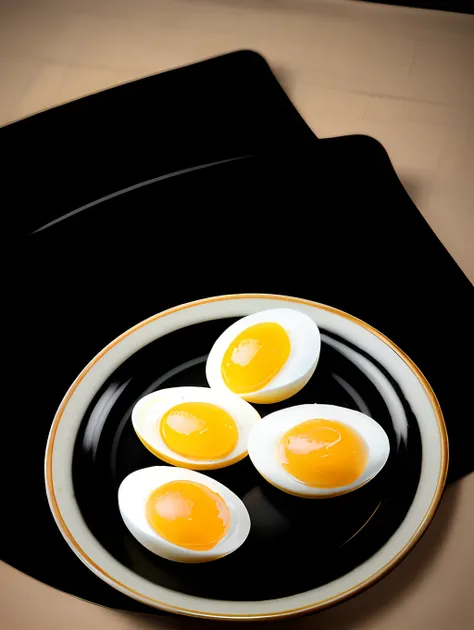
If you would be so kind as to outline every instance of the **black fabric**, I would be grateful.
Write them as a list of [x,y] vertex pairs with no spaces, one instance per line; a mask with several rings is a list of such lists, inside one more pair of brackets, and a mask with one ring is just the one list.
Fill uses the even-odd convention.
[[382,0],[366,0],[369,2],[381,4],[386,4],[434,10],[456,12],[470,14],[474,14],[474,4],[473,0]]
[[[25,238],[8,263],[8,276],[15,279],[17,292],[6,301],[19,325],[21,362],[13,380],[24,403],[19,418],[6,423],[6,444],[11,445],[11,463],[5,456],[6,502],[15,518],[6,519],[1,558],[27,573],[76,595],[114,607],[136,610],[144,608],[108,587],[85,568],[64,543],[49,512],[44,491],[43,456],[49,427],[58,403],[75,376],[102,347],[128,327],[162,309],[191,299],[232,292],[274,292],[309,298],[343,308],[380,329],[408,353],[432,383],[445,413],[451,445],[450,481],[472,471],[473,461],[465,434],[470,398],[469,361],[472,354],[472,286],[434,235],[401,186],[381,145],[372,139],[358,136],[317,141],[290,103],[261,57],[251,52],[240,52],[115,88],[0,129],[0,151],[7,160],[3,191],[4,216],[18,221]],[[236,159],[151,183],[97,204],[96,200],[168,173],[232,158]],[[43,231],[35,230],[85,205],[86,209]],[[35,535],[31,536],[31,512],[35,515]]]
[[[22,228],[32,229],[77,207],[115,191],[162,174],[205,163],[252,153],[272,147],[314,142],[315,137],[289,100],[263,58],[255,52],[241,51],[116,87],[32,116],[1,129],[0,141],[3,155],[8,157],[6,181],[13,179],[15,195],[11,200],[21,212]],[[25,180],[29,190],[24,190]]]
[[[23,235],[50,221],[103,196],[163,174],[209,162],[253,154],[266,148],[313,144],[316,138],[287,97],[266,62],[257,52],[243,50],[152,76],[101,92],[19,121],[0,129],[0,159],[3,165],[3,216]],[[66,391],[71,370],[61,360],[50,374],[40,370],[44,385],[38,389],[51,392],[51,396],[40,396],[39,408],[31,425],[32,432],[20,454],[16,445],[2,461],[6,476],[11,477],[11,470],[18,467],[18,457],[27,468],[21,479],[31,475],[27,501],[34,515],[36,534],[31,539],[26,503],[22,503],[21,480],[5,488],[10,505],[19,511],[16,518],[7,519],[5,535],[0,546],[2,559],[38,579],[83,598],[116,608],[139,611],[148,609],[111,588],[85,568],[64,543],[50,514],[46,499],[42,472],[45,446],[54,406]],[[34,315],[44,306],[52,313],[56,310],[52,304],[45,305],[52,288],[42,271],[34,279],[27,274],[34,262],[28,240],[14,247],[8,262],[8,277],[13,279],[15,286],[11,300],[6,299],[24,324],[35,329]],[[87,345],[76,344],[77,355],[68,359],[73,370],[80,371],[98,345],[111,339],[121,318],[116,321],[106,333],[89,328]],[[21,378],[15,384],[21,397],[36,368],[27,361],[19,367]],[[72,286],[58,289],[59,311],[66,316],[65,300],[74,300]],[[6,435],[17,441],[23,428],[16,421],[7,426]],[[54,353],[61,336],[46,342],[45,359]],[[52,266],[59,272],[65,269],[59,255]],[[103,260],[105,267],[98,277],[109,274],[110,261]],[[28,357],[32,352],[25,337],[23,347]],[[143,304],[135,313],[135,319],[141,319]],[[25,534],[33,544],[21,544]],[[92,247],[84,243],[84,255]],[[187,210],[195,212],[195,203]],[[76,271],[71,270],[73,284]],[[167,289],[161,287],[164,299]],[[30,267],[24,269],[28,257]]]

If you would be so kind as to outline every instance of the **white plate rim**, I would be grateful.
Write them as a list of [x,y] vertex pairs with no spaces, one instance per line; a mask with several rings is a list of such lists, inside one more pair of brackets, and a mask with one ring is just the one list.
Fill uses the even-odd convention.
[[[245,620],[289,617],[322,609],[351,597],[375,583],[396,566],[417,543],[434,516],[444,489],[448,466],[448,439],[442,412],[434,392],[418,367],[387,337],[363,321],[339,309],[306,299],[274,294],[236,294],[216,296],[186,303],[158,313],[132,327],[110,343],[89,362],[72,384],[58,408],[51,427],[45,454],[45,477],[48,502],[57,525],[70,547],[89,569],[114,588],[147,605],[171,612],[202,618]],[[152,583],[123,566],[101,546],[87,527],[75,502],[72,483],[72,457],[76,434],[84,411],[96,390],[91,393],[87,388],[95,381],[99,383],[130,355],[153,339],[190,324],[224,317],[241,316],[260,310],[290,306],[312,316],[319,325],[346,338],[348,332],[356,335],[358,346],[376,356],[377,360],[388,369],[387,364],[405,379],[402,389],[419,422],[423,452],[420,480],[413,502],[405,518],[393,536],[370,558],[347,574],[325,585],[292,596],[262,601],[242,601],[216,600],[183,594]]]

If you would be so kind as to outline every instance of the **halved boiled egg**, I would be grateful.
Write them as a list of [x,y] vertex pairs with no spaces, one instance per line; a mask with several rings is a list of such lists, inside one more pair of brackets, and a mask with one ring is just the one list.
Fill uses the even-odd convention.
[[327,497],[341,495],[361,487],[379,473],[388,459],[390,447],[388,438],[383,428],[375,421],[363,413],[333,405],[307,404],[288,408],[267,415],[255,426],[250,435],[248,445],[249,457],[258,471],[267,481],[283,491],[300,497]]
[[222,484],[195,471],[166,466],[157,466],[136,471],[127,476],[119,487],[118,500],[121,516],[132,535],[147,549],[165,559],[188,563],[208,562],[230,554],[243,544],[250,530],[250,517],[242,501],[231,491]]
[[181,467],[201,470],[222,468],[238,462],[247,455],[247,444],[249,432],[260,419],[258,412],[247,402],[226,392],[218,391],[203,387],[175,387],[156,391],[140,399],[132,411],[132,424],[140,440],[151,452],[164,461]]
[[292,309],[273,309],[256,313],[240,319],[223,332],[212,348],[206,363],[206,377],[211,388],[232,393],[250,402],[257,403],[274,403],[291,397],[304,387],[313,374],[319,359],[321,343],[319,330],[315,322],[308,315]]

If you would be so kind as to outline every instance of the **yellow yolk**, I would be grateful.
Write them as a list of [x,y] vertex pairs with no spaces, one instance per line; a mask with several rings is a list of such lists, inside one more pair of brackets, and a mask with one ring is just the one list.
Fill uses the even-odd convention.
[[333,488],[347,485],[353,483],[364,471],[368,459],[367,447],[364,441],[355,430],[344,424],[336,421],[320,419],[316,419],[303,422],[291,428],[282,438],[279,445],[279,455],[282,466],[291,476],[309,486],[325,488]]
[[230,518],[229,510],[225,502],[220,495],[201,484],[188,481],[173,481],[163,485],[152,492],[148,499],[146,506],[146,517],[153,530],[170,543],[192,550],[202,551],[212,549],[226,534],[229,528]]
[[210,460],[223,458],[230,454],[236,446],[238,441],[238,430],[235,422],[231,415],[223,409],[215,405],[204,402],[185,402],[177,405],[166,412],[161,419],[160,426],[161,435],[166,445],[174,452],[188,458]]
[[291,347],[288,335],[282,326],[273,322],[267,322],[254,325],[241,332],[229,346],[224,355],[221,368],[224,381],[229,389],[233,392],[239,394],[254,392],[259,390],[269,383],[285,364],[289,356]]

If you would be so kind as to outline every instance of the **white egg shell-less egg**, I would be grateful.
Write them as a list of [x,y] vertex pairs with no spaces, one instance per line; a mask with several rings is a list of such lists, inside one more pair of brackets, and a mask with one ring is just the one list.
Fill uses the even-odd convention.
[[[248,536],[250,529],[250,517],[244,504],[234,493],[222,484],[202,474],[195,471],[166,466],[156,466],[136,471],[127,476],[120,485],[118,493],[118,499],[119,509],[126,526],[134,537],[147,549],[161,557],[172,561],[188,563],[208,562],[230,554],[242,545]],[[208,487],[212,491],[220,495],[227,505],[230,516],[230,523],[228,532],[212,549],[203,551],[191,550],[174,544],[161,537],[150,525],[146,517],[146,507],[147,501],[152,492],[161,486],[172,481],[189,481],[201,484]]]
[[237,321],[224,331],[214,344],[208,357],[206,365],[206,377],[211,388],[221,391],[231,392],[224,380],[222,374],[222,363],[225,352],[238,335],[251,326],[262,323],[270,322],[278,323],[285,329],[290,341],[290,353],[286,362],[281,369],[270,382],[259,390],[250,393],[234,394],[252,403],[272,403],[287,399],[295,394],[305,386],[315,371],[319,359],[321,344],[320,334],[316,323],[308,316],[294,309],[281,308],[261,311],[245,317]]
[[[140,440],[152,453],[162,460],[177,466],[199,470],[207,470],[221,468],[234,464],[247,456],[247,443],[250,432],[253,427],[260,419],[260,415],[250,404],[238,397],[227,392],[215,391],[206,387],[195,387],[189,386],[163,389],[149,394],[138,401],[132,412],[132,424]],[[204,402],[216,405],[230,414],[235,421],[238,431],[238,441],[233,451],[224,458],[211,460],[191,459],[176,453],[167,446],[162,437],[159,429],[161,418],[169,409],[183,402]]]
[[[306,404],[283,409],[265,416],[250,434],[248,445],[249,457],[260,474],[270,483],[287,493],[306,498],[321,498],[342,495],[363,486],[380,472],[389,457],[390,446],[388,437],[384,430],[375,420],[360,412],[332,405],[318,404]],[[368,455],[366,467],[360,477],[351,484],[332,488],[320,488],[306,485],[293,477],[282,467],[278,454],[279,443],[284,434],[293,427],[303,422],[314,419],[323,419],[337,421],[346,425],[357,431],[367,445]]]

